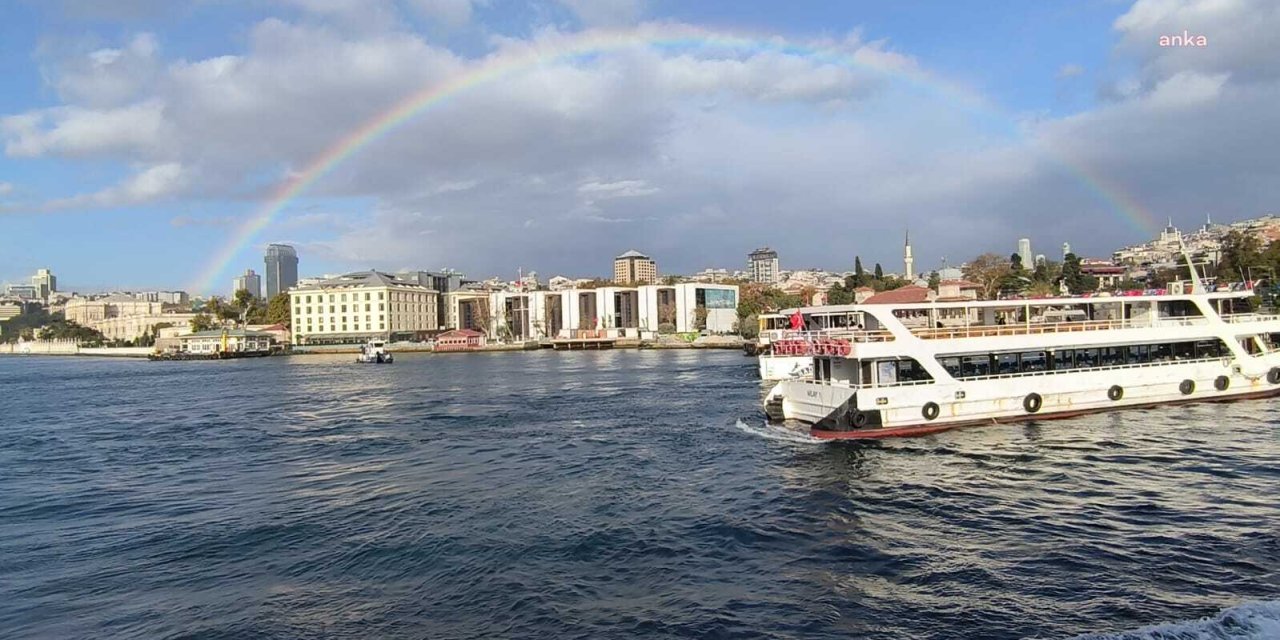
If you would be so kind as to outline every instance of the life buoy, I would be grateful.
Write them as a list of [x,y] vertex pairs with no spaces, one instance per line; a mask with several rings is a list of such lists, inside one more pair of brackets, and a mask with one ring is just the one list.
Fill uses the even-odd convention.
[[1179,386],[1179,391],[1184,395],[1189,395],[1194,392],[1195,388],[1195,382],[1189,379],[1188,379],[1181,382]]
[[859,411],[855,411],[851,417],[851,422],[854,427],[861,428],[866,426],[869,421],[869,417],[865,412]]
[[940,408],[938,404],[933,402],[927,402],[922,409],[922,415],[927,420],[932,420],[938,417],[940,412]]
[[837,339],[833,341],[835,349],[835,355],[844,356],[848,356],[851,352],[851,345],[849,341]]
[[1029,413],[1035,413],[1039,411],[1042,406],[1042,397],[1037,393],[1029,393],[1024,399],[1023,404],[1025,410]]
[[1214,384],[1215,388],[1219,391],[1225,391],[1230,385],[1230,379],[1224,375],[1220,375],[1215,379]]
[[1107,394],[1109,399],[1113,401],[1117,401],[1123,398],[1124,392],[1123,388],[1118,385],[1112,385],[1108,390]]
[[1272,384],[1280,384],[1280,367],[1274,367],[1268,371],[1267,378],[1268,382]]

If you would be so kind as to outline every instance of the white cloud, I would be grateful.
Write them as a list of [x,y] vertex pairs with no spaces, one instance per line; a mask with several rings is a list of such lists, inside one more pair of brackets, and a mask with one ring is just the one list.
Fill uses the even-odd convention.
[[92,109],[75,106],[56,107],[0,118],[0,134],[6,138],[6,154],[16,157],[62,156],[79,157],[106,155],[137,156],[151,158],[165,153],[170,134],[164,115],[164,104],[157,99],[124,107],[105,109]]
[[11,183],[5,182],[0,182],[0,196],[8,195],[14,191],[14,187]]
[[93,193],[74,196],[47,202],[44,208],[48,210],[69,209],[89,207],[107,208],[148,203],[175,195],[189,183],[189,175],[179,163],[165,163],[144,168],[118,184]]
[[592,200],[598,200],[614,198],[644,196],[657,193],[661,190],[651,186],[644,180],[623,180],[605,183],[596,181],[588,182],[578,186],[577,191],[581,194],[589,196]]

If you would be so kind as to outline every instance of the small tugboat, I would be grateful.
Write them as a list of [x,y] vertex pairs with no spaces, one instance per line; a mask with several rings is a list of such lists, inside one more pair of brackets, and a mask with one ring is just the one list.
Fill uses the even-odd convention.
[[393,362],[393,355],[386,350],[384,341],[370,341],[361,347],[360,353],[357,355],[356,362],[361,363],[366,363],[389,364]]

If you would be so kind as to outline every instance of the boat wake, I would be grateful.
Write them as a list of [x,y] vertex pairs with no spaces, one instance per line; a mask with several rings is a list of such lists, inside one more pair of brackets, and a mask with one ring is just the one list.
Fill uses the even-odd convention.
[[1109,634],[1090,634],[1079,636],[1074,640],[1256,640],[1280,638],[1280,601],[1249,603],[1226,609],[1215,616],[1195,621],[1172,623],[1146,627],[1135,630]]
[[736,428],[748,434],[766,439],[795,444],[824,444],[828,441],[813,437],[807,434],[783,427],[765,424],[760,426],[750,425],[740,419],[736,423]]

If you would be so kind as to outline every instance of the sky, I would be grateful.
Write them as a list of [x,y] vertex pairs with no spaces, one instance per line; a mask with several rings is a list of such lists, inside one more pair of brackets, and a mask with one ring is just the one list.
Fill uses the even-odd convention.
[[[765,245],[778,251],[782,268],[852,269],[854,257],[900,271],[903,236],[909,228],[918,270],[955,265],[983,252],[1013,253],[1019,237],[1031,238],[1033,252],[1059,258],[1063,241],[1081,255],[1106,257],[1116,247],[1150,239],[1169,218],[1183,228],[1279,213],[1280,69],[1275,49],[1280,4],[1267,0],[1114,0],[962,2],[559,0],[0,0],[0,281],[23,282],[39,267],[53,268],[63,289],[184,289],[194,294],[225,293],[238,272],[263,269],[262,248],[273,241],[296,246],[303,276],[367,269],[458,269],[470,276],[609,276],[613,257],[632,248],[654,257],[663,274],[745,268],[747,252]],[[1206,47],[1160,46],[1160,37],[1204,35]]]

